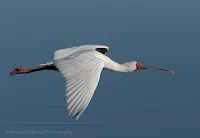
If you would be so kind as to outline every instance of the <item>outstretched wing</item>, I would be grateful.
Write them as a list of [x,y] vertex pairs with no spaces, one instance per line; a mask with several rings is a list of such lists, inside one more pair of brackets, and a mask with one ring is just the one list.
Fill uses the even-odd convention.
[[93,51],[97,51],[105,55],[106,55],[106,54],[109,50],[110,49],[106,46],[102,45],[80,45],[82,46],[77,46],[69,48],[62,49],[58,50],[54,53],[54,60],[59,59],[65,58],[65,57],[73,55],[76,53],[78,53],[84,51],[90,51],[88,50]]
[[66,94],[68,111],[70,116],[75,117],[78,121],[78,119],[85,110],[87,107],[91,99],[98,84],[100,77],[100,75],[104,65],[103,61],[95,57],[91,54],[89,54],[95,51],[87,51],[73,56],[69,56],[65,58],[56,60],[53,61],[58,69],[66,79]]

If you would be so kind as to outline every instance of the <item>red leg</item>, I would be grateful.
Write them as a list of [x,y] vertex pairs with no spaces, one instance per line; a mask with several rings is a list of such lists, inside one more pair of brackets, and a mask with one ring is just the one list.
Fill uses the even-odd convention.
[[47,66],[49,65],[42,67],[33,69],[29,69],[21,67],[20,68],[16,68],[12,71],[14,72],[10,72],[10,75],[21,74],[25,74],[39,71],[44,70],[52,70],[57,71],[59,70],[55,67],[57,66]]
[[29,72],[30,72],[30,70],[22,67],[18,68],[15,68],[12,73],[11,71],[10,74],[10,75],[21,74],[25,74]]

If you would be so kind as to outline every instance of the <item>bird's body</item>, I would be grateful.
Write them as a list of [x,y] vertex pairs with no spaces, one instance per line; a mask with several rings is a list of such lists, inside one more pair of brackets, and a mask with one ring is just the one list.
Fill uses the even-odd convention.
[[[99,81],[101,72],[103,69],[107,69],[120,72],[132,72],[136,71],[140,69],[145,69],[149,68],[158,69],[160,68],[155,68],[147,66],[144,66],[135,61],[122,64],[117,63],[105,55],[109,49],[107,46],[99,45],[82,45],[82,46],[63,49],[59,50],[54,53],[54,57],[53,61],[48,62],[44,64],[39,64],[40,68],[29,70],[25,68],[15,69],[10,75],[19,74],[25,74],[41,70],[55,70],[60,72],[66,79],[66,98],[68,111],[70,116],[75,117],[77,120],[85,110],[90,102]],[[172,72],[164,69],[160,69],[161,70]]]

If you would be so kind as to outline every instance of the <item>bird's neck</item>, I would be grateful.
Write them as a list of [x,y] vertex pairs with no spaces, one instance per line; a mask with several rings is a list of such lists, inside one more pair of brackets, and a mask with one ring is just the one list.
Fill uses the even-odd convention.
[[105,68],[113,71],[122,72],[132,72],[132,70],[129,66],[128,67],[126,63],[124,64],[120,64],[114,61],[110,60],[110,62],[105,64]]

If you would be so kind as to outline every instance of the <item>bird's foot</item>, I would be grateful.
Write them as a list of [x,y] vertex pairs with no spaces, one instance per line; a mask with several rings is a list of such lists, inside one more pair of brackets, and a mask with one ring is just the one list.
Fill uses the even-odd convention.
[[16,68],[12,71],[14,72],[10,72],[10,75],[21,74],[25,74],[29,72],[29,69],[24,68],[20,66],[20,68]]

